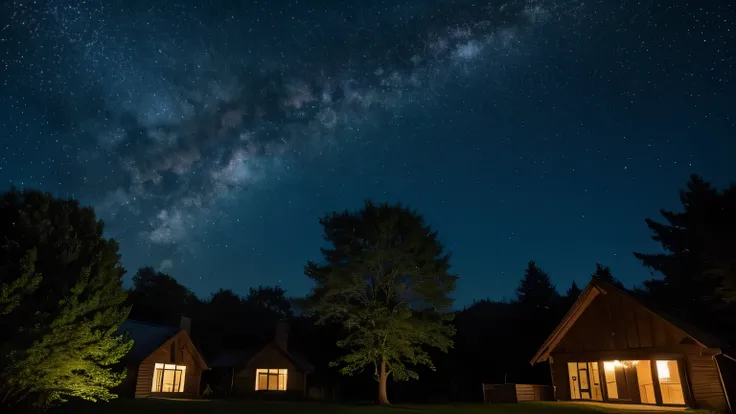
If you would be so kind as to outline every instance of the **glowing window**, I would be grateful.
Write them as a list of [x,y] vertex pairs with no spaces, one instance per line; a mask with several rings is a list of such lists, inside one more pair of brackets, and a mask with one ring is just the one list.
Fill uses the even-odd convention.
[[656,363],[658,375],[659,380],[668,380],[672,377],[670,377],[670,373],[668,365],[668,361],[661,360],[657,360]]
[[618,399],[618,392],[615,374],[616,365],[620,365],[620,361],[604,361],[604,377],[606,384],[606,388],[608,395],[608,399]]
[[663,404],[680,405],[685,405],[683,390],[679,370],[678,361],[674,360],[657,360],[656,362],[657,376],[659,380],[660,389]]
[[184,392],[186,367],[182,365],[155,363],[151,392],[160,392],[171,393]]
[[255,391],[286,391],[287,389],[288,369],[256,369],[256,374]]

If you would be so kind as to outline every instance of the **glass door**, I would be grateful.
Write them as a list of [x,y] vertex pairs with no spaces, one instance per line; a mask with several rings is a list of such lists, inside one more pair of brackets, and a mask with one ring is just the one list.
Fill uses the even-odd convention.
[[590,385],[590,381],[588,369],[588,363],[578,363],[579,382],[580,392],[581,399],[591,399]]
[[575,400],[593,400],[602,401],[602,396],[600,382],[600,376],[598,368],[598,362],[568,362],[568,372],[570,388],[570,399]]

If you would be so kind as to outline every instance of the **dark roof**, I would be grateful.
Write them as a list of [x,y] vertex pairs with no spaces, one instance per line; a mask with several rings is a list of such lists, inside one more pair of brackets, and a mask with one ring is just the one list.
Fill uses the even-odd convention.
[[302,370],[309,373],[314,371],[314,366],[303,356],[299,354],[292,352],[286,352],[291,358],[296,365],[302,368]]
[[259,349],[252,349],[230,350],[224,351],[212,358],[208,365],[212,368],[240,368],[244,367],[257,355],[266,347],[272,346],[278,349],[285,357],[293,362],[297,367],[306,372],[314,372],[314,367],[306,358],[299,354],[285,350],[276,344],[272,342]]
[[255,355],[259,351],[255,350],[228,350],[220,353],[211,359],[208,365],[213,368],[234,367],[238,367],[245,366]]
[[723,349],[728,347],[727,343],[702,330],[690,324],[673,317],[644,303],[626,290],[617,287],[593,276],[591,281],[586,287],[562,320],[540,348],[531,361],[532,364],[548,359],[549,354],[598,294],[604,293],[608,290],[615,291],[630,298],[639,304],[647,311],[679,329],[699,345],[705,348]]
[[179,332],[180,328],[150,324],[129,319],[123,322],[118,329],[118,332],[123,333],[128,332],[133,340],[134,344],[130,352],[126,355],[125,359],[131,361],[141,361],[147,357],[168,340]]

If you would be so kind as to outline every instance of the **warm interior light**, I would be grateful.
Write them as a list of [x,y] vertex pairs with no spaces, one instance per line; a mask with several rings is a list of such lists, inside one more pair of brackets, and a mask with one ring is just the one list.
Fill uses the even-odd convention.
[[659,379],[670,379],[670,372],[669,370],[668,361],[663,360],[659,360],[655,362],[657,363],[656,364],[658,376]]
[[611,371],[611,372],[615,371],[615,362],[619,362],[617,361],[612,362],[608,361],[604,361],[604,370],[607,371]]
[[287,391],[288,369],[256,369],[256,376],[255,391]]
[[185,388],[186,366],[182,365],[157,363],[154,365],[154,369],[151,392],[184,392]]

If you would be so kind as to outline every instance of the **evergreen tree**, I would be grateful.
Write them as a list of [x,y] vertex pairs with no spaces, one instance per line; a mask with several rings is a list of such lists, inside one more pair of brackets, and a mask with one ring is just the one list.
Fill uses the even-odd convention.
[[367,201],[361,211],[353,212],[333,213],[319,220],[324,228],[324,238],[333,245],[329,248],[322,249],[324,264],[309,262],[305,268],[305,274],[315,282],[316,286],[305,303],[305,308],[314,313],[321,324],[334,319],[340,322],[349,333],[337,344],[349,352],[333,364],[342,366],[341,373],[350,375],[360,372],[367,366],[373,366],[374,375],[379,384],[379,402],[388,404],[386,385],[389,375],[399,381],[418,377],[417,373],[409,368],[408,364],[434,367],[426,347],[434,347],[446,352],[452,346],[453,326],[447,323],[452,319],[450,293],[454,290],[457,276],[449,273],[449,254],[442,253],[444,249],[437,236],[417,213],[399,205],[376,205]]
[[570,304],[574,303],[582,292],[582,291],[577,285],[575,281],[573,281],[571,286],[566,292],[566,297],[568,301]]
[[624,285],[617,279],[612,275],[612,271],[608,266],[604,266],[596,262],[596,271],[592,275],[592,277],[599,279],[621,289],[625,289]]
[[92,208],[81,208],[76,201],[55,199],[49,194],[29,190],[21,192],[14,189],[0,196],[0,234],[4,235],[0,248],[0,354],[4,356],[0,363],[0,394],[4,405],[31,402],[43,408],[73,396],[89,400],[109,400],[116,397],[110,390],[124,379],[124,373],[111,369],[130,349],[132,342],[116,334],[117,327],[127,316],[129,309],[124,306],[125,296],[121,280],[124,271],[119,263],[118,246],[114,240],[103,238],[103,223],[96,219]]
[[736,189],[733,185],[721,193],[698,176],[692,176],[685,189],[679,196],[684,210],[677,212],[662,210],[661,213],[667,223],[662,223],[647,219],[647,225],[653,233],[652,239],[660,243],[665,252],[652,254],[633,253],[646,266],[662,275],[663,279],[654,279],[645,282],[646,296],[671,312],[681,317],[697,320],[701,324],[713,323],[712,330],[729,331],[726,326],[736,326],[736,289],[736,240],[733,236],[736,232]]
[[523,308],[536,311],[548,311],[554,308],[558,303],[560,298],[555,286],[551,281],[547,273],[537,266],[534,261],[530,261],[524,274],[516,291],[518,301]]

